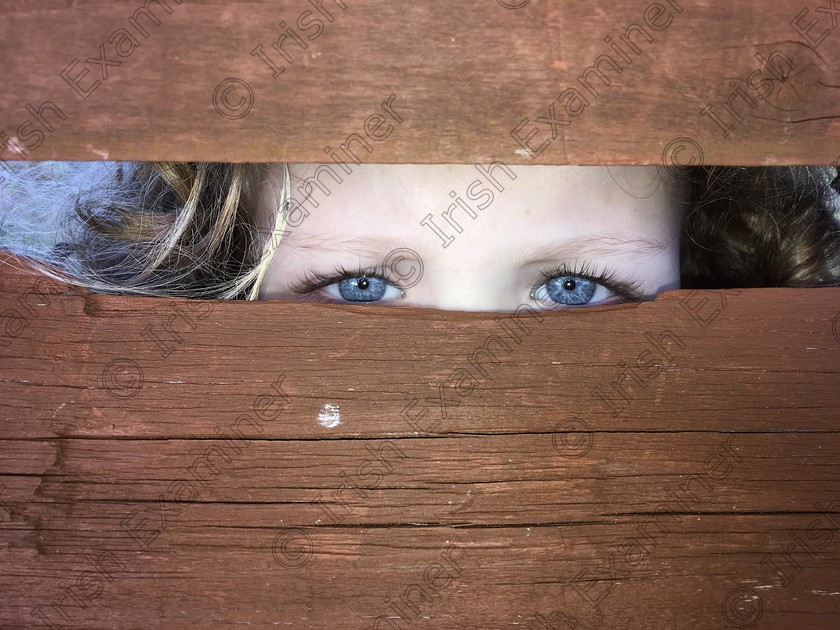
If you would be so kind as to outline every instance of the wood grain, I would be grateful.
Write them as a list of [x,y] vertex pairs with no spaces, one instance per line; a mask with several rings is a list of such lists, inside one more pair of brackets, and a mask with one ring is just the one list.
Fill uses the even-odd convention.
[[836,426],[840,403],[840,288],[667,291],[653,302],[566,312],[513,315],[275,302],[214,302],[105,296],[50,282],[26,269],[24,260],[2,254],[0,261],[0,573],[0,627],[113,628],[155,627],[446,628],[834,628],[840,615],[840,443]]
[[[151,16],[141,14],[147,2],[77,0],[5,0],[0,28],[5,90],[0,91],[2,130],[19,145],[4,145],[0,160],[31,159],[324,162],[333,150],[341,161],[353,159],[339,147],[346,144],[360,161],[382,163],[635,164],[683,163],[732,164],[827,164],[838,159],[840,61],[836,17],[817,3],[689,0],[621,2],[595,0],[378,2],[373,0],[311,0],[220,0],[151,2]],[[391,100],[392,115],[381,105]]]

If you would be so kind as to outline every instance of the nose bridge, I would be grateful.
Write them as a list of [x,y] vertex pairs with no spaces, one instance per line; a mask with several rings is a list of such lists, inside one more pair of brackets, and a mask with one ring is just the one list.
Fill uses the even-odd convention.
[[458,263],[453,265],[442,265],[430,271],[427,279],[429,290],[423,294],[429,301],[429,306],[448,310],[471,311],[490,311],[509,312],[515,310],[521,301],[515,289],[510,270],[505,273],[503,261],[500,257],[486,251],[480,256],[458,257]]

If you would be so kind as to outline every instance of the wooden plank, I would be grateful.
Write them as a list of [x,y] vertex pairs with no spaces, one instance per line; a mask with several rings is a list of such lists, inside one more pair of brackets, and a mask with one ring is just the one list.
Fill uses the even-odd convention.
[[[432,528],[424,527],[284,529],[282,510],[257,521],[230,523],[227,512],[217,508],[208,513],[170,522],[167,531],[143,553],[114,525],[84,532],[84,540],[62,531],[42,532],[40,539],[64,538],[59,554],[16,553],[14,579],[3,576],[4,591],[10,594],[3,611],[7,628],[39,623],[30,610],[36,604],[56,622],[62,619],[49,605],[61,590],[57,582],[73,585],[81,574],[101,594],[84,609],[70,604],[64,608],[71,620],[61,627],[136,627],[138,618],[147,624],[199,627],[231,625],[372,628],[377,618],[391,614],[397,627],[502,628],[543,628],[537,616],[551,619],[554,628],[641,627],[739,627],[726,623],[722,608],[729,592],[746,587],[761,597],[760,627],[836,628],[836,538],[829,549],[811,559],[805,552],[794,555],[802,570],[797,573],[778,558],[790,541],[788,531],[801,532],[814,517],[806,515],[695,516],[659,537],[647,560],[632,569],[622,562],[614,567],[615,581],[610,580],[609,558],[625,540],[634,536],[635,521],[626,519],[585,526],[466,528]],[[435,590],[426,585],[424,573],[436,563],[444,568]],[[786,571],[779,577],[759,560],[769,552]],[[415,610],[401,602],[400,594],[413,583],[426,593],[409,592]],[[295,532],[284,557],[281,551],[284,532]],[[744,623],[745,611],[733,609],[729,618]],[[405,618],[399,619],[384,598],[397,603]],[[96,577],[93,566],[98,558],[107,576]],[[45,589],[45,572],[55,585]],[[446,552],[461,572],[441,556]],[[380,620],[378,628],[393,627]],[[596,608],[589,602],[602,597]],[[595,585],[585,581],[600,576]]]
[[[594,432],[585,468],[554,446],[551,433],[433,439],[254,441],[236,455],[219,440],[92,440],[76,438],[34,442],[44,459],[31,459],[32,442],[0,441],[8,459],[3,466],[7,491],[30,495],[79,516],[94,517],[102,502],[125,504],[124,512],[162,498],[172,500],[181,490],[199,503],[230,503],[243,520],[267,503],[283,503],[287,523],[309,527],[321,524],[376,526],[390,523],[399,507],[399,521],[451,526],[540,525],[597,521],[624,513],[650,513],[669,499],[668,482],[704,471],[704,461],[715,452],[729,459],[733,468],[725,483],[692,482],[692,490],[704,494],[703,512],[808,511],[823,498],[824,489],[837,483],[838,447],[831,433],[754,433],[678,432],[644,433],[626,432]],[[498,513],[497,505],[516,505],[525,494],[530,498],[513,513]],[[353,481],[361,488],[330,495],[347,480]],[[757,458],[743,467],[738,459]],[[778,479],[779,469],[786,469],[787,477]]]
[[333,149],[344,163],[352,159],[343,144],[362,162],[425,163],[657,164],[661,162],[723,164],[826,164],[838,160],[840,60],[836,13],[817,2],[690,1],[522,0],[398,3],[369,0],[234,0],[127,2],[91,0],[5,0],[0,32],[6,89],[0,92],[1,160],[26,159],[324,162]]
[[[840,288],[668,291],[651,303],[515,316],[387,307],[257,302],[210,302],[92,295],[17,268],[26,261],[3,254],[0,263],[0,587],[4,595],[0,627],[105,628],[147,626],[336,627],[369,628],[836,627],[840,613],[840,445],[836,423],[840,399]],[[625,371],[640,359],[649,369]]]

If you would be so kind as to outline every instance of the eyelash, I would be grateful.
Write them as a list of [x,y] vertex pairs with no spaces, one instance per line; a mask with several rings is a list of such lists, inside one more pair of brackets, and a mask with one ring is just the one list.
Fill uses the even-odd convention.
[[371,267],[358,267],[355,271],[338,265],[333,265],[334,273],[330,275],[307,269],[300,280],[292,284],[290,288],[293,292],[299,295],[309,294],[342,280],[362,276],[379,278],[402,290],[403,287],[389,279],[387,270],[383,264]]
[[547,281],[560,276],[572,276],[589,280],[603,286],[612,292],[624,302],[635,302],[644,300],[644,295],[640,290],[642,283],[638,281],[627,281],[619,279],[617,272],[605,266],[599,270],[591,263],[585,260],[579,265],[571,267],[564,263],[549,270],[540,270],[543,279],[533,287],[534,291]]
[[[623,301],[634,302],[643,300],[644,294],[640,292],[641,282],[620,280],[616,272],[608,267],[603,267],[600,271],[592,264],[584,260],[579,266],[570,267],[565,263],[548,270],[540,270],[542,280],[531,289],[535,291],[547,281],[560,276],[572,276],[586,279],[601,285],[608,289]],[[289,287],[297,295],[307,295],[342,280],[362,276],[380,278],[400,290],[405,288],[388,278],[388,270],[382,265],[370,267],[358,267],[355,271],[339,265],[333,265],[334,274],[323,274],[309,269],[305,270],[302,278]]]

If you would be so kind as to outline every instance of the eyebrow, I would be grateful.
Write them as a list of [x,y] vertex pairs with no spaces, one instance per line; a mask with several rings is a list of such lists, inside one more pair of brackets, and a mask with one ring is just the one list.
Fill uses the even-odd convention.
[[563,241],[557,241],[539,248],[531,253],[532,257],[527,260],[524,264],[534,264],[558,259],[584,255],[598,257],[606,257],[616,253],[623,253],[628,250],[645,256],[650,256],[662,251],[671,245],[673,237],[664,236],[657,239],[649,239],[641,237],[631,238],[624,238],[606,234],[595,234],[584,237],[579,237]]
[[307,237],[300,242],[290,246],[290,250],[312,250],[321,252],[328,251],[341,253],[345,252],[373,258],[378,258],[389,252],[400,250],[410,250],[422,258],[431,255],[428,249],[418,244],[394,238],[372,237],[359,237],[343,239],[334,235],[320,236]]
[[[584,237],[577,237],[562,241],[556,241],[529,252],[530,257],[526,261],[523,256],[520,260],[521,264],[529,265],[578,256],[606,257],[617,252],[622,253],[629,251],[645,256],[649,256],[662,251],[671,245],[673,238],[665,236],[658,239],[650,239],[641,237],[625,238],[607,234],[594,234]],[[346,252],[373,258],[380,257],[386,252],[402,249],[408,249],[416,253],[421,259],[430,257],[430,252],[416,243],[410,243],[400,239],[376,237],[359,237],[344,239],[334,236],[319,236],[308,237],[300,242],[291,246],[292,250],[307,250],[341,252]]]

